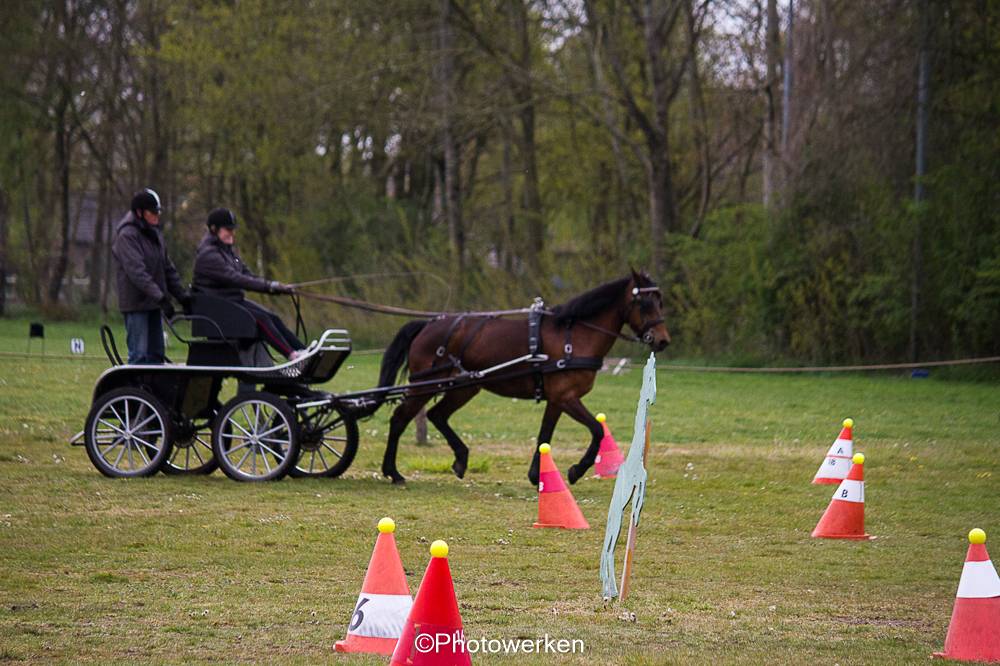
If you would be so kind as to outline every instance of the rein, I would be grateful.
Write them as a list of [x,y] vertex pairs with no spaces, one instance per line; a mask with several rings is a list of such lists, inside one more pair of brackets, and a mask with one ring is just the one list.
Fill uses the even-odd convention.
[[[391,315],[435,319],[447,317],[497,317],[523,315],[538,311],[546,315],[554,314],[551,310],[539,308],[536,301],[536,306],[526,308],[486,311],[453,312],[443,311],[437,312],[412,309],[374,303],[342,296],[335,296],[297,290],[296,296],[327,302],[372,312]],[[665,321],[660,318],[645,322],[642,329],[634,335],[614,331],[586,321],[580,320],[575,323],[615,338],[634,343],[649,344],[649,330]],[[633,297],[628,306],[628,310],[640,303],[642,293],[661,293],[657,287],[637,287],[632,290]],[[622,319],[627,322],[627,313]]]
[[493,317],[521,315],[531,312],[530,308],[488,311],[454,312],[445,311],[437,312],[419,310],[379,304],[347,297],[326,295],[302,291],[296,291],[297,294],[303,297],[315,300],[323,301],[372,312],[391,315],[434,319],[452,316],[474,316]]

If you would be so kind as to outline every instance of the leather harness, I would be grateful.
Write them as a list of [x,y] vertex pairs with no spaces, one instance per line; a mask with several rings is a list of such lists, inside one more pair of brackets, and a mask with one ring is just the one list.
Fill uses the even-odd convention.
[[[534,380],[534,396],[537,403],[544,399],[544,375],[556,372],[571,370],[599,370],[603,364],[603,359],[596,357],[573,357],[572,322],[566,326],[562,358],[552,361],[539,352],[543,349],[541,327],[546,311],[541,298],[536,298],[528,312],[528,347],[531,358],[525,360],[532,367],[524,369],[516,375],[505,374],[504,378],[512,378],[516,376],[530,373]],[[418,380],[447,371],[456,370],[463,374],[468,373],[462,364],[465,352],[481,331],[487,322],[497,317],[493,316],[475,317],[478,321],[467,337],[457,355],[449,353],[448,349],[455,332],[468,315],[459,315],[453,319],[446,332],[443,343],[436,350],[436,359],[431,367],[411,375],[411,380]]]

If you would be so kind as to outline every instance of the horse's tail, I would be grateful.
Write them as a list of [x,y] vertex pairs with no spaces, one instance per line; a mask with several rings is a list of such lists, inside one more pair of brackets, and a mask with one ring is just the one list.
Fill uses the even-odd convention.
[[415,339],[430,321],[427,320],[414,320],[402,326],[384,353],[380,368],[379,387],[388,387],[396,384],[401,368],[407,360],[410,347]]

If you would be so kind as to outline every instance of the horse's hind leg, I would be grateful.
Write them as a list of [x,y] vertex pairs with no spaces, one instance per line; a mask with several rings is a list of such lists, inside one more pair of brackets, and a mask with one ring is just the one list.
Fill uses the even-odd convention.
[[445,438],[448,444],[453,451],[455,458],[452,468],[458,478],[463,478],[467,468],[469,450],[448,423],[450,416],[473,398],[479,391],[479,387],[469,387],[446,392],[443,398],[431,409],[427,413],[428,418]]
[[400,484],[405,483],[405,478],[397,471],[396,458],[399,440],[409,423],[426,403],[430,399],[430,395],[408,396],[394,411],[390,421],[390,429],[382,466],[382,472],[384,476],[391,478],[394,484]]
[[591,431],[592,440],[588,448],[578,463],[570,467],[567,472],[567,477],[571,484],[575,483],[594,464],[603,434],[603,429],[601,425],[577,397],[561,402],[562,409],[575,420],[584,425]]
[[550,402],[547,402],[534,453],[531,464],[529,468],[528,479],[533,485],[537,486],[539,479],[539,473],[540,455],[537,448],[544,443],[550,443],[557,423],[562,411],[560,407]]

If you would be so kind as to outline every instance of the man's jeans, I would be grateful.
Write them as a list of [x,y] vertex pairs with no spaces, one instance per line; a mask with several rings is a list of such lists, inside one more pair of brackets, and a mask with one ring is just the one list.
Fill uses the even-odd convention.
[[128,356],[128,364],[163,364],[165,360],[164,335],[160,309],[153,310],[124,313],[127,336]]

